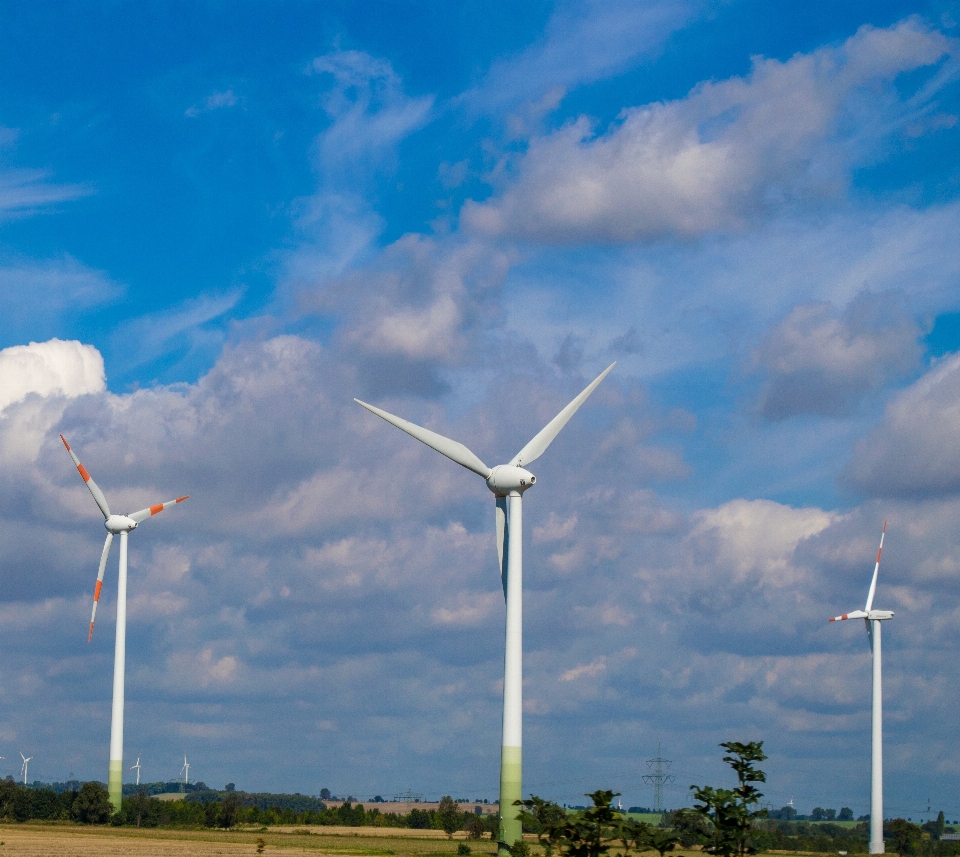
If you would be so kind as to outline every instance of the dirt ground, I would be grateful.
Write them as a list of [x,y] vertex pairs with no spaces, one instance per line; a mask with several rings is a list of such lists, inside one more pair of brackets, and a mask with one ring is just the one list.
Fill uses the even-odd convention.
[[[386,834],[378,828],[272,828],[266,831],[247,829],[228,831],[202,831],[42,825],[27,824],[0,824],[0,857],[161,857],[213,857],[217,855],[256,855],[258,839],[264,839],[265,854],[281,853],[286,857],[341,855],[349,857],[454,857],[458,840],[451,841],[440,831],[395,830]],[[475,857],[491,857],[495,852],[494,843],[488,841],[470,843]]]

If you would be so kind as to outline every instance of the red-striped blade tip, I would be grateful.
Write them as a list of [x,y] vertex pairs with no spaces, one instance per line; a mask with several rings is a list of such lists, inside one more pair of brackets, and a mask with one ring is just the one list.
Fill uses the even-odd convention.
[[887,520],[885,520],[883,526],[882,534],[883,533],[885,533],[886,528],[887,524]]
[[92,642],[92,637],[94,625],[94,621],[91,621],[89,630],[88,639],[88,643]]
[[189,499],[189,495],[185,495],[175,500],[175,503],[179,503],[188,499]]
[[70,447],[68,443],[62,434],[59,434],[60,438],[67,450],[70,451]]

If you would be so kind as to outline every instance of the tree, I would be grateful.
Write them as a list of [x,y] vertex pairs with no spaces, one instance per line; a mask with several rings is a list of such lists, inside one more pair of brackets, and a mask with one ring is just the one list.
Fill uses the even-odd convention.
[[922,829],[928,833],[933,840],[939,840],[945,831],[946,824],[945,822],[944,813],[940,811],[936,820],[930,820],[922,825]]
[[466,820],[465,829],[470,839],[478,840],[482,838],[485,828],[482,816],[474,814],[470,814]]
[[332,794],[328,788],[321,788],[319,795],[322,800],[329,800],[332,798]]
[[224,800],[221,805],[219,817],[219,826],[225,829],[230,829],[235,825],[237,820],[239,800],[235,792],[230,792]]
[[451,796],[443,796],[440,801],[436,815],[442,830],[447,833],[448,837],[452,839],[452,834],[458,830],[462,823],[462,816],[459,810],[459,804],[453,800]]
[[924,832],[921,827],[903,819],[897,818],[885,825],[884,834],[889,836],[894,849],[901,855],[911,855],[917,852],[920,844],[924,839]]
[[707,853],[729,857],[734,854],[743,855],[754,853],[755,849],[751,843],[751,834],[756,821],[766,816],[766,809],[756,809],[763,794],[752,784],[756,782],[765,782],[765,774],[754,766],[767,758],[762,749],[763,742],[726,742],[719,745],[730,753],[722,759],[728,762],[737,774],[738,786],[732,790],[719,788],[691,786],[697,804],[692,808],[709,822],[712,829],[710,842],[704,849]]
[[230,792],[236,791],[235,790],[235,784],[231,782],[232,783],[227,783],[225,787],[225,791]]
[[108,821],[113,811],[108,792],[99,782],[87,782],[82,785],[72,806],[71,813],[76,821],[86,824],[103,824]]
[[673,851],[679,841],[679,837],[676,832],[663,828],[656,827],[646,822],[624,819],[621,823],[621,837],[626,851],[642,852],[655,849],[663,857],[669,851]]
[[691,809],[682,809],[664,816],[665,823],[673,829],[678,838],[679,843],[682,847],[687,848],[709,841],[712,828],[709,822],[699,813]]
[[854,819],[853,812],[851,808],[847,807],[842,807],[837,817],[837,820],[842,821],[853,821]]
[[549,856],[556,850],[564,857],[604,857],[612,846],[623,841],[622,818],[619,812],[611,806],[612,798],[618,794],[604,789],[587,795],[593,802],[593,807],[570,814],[565,813],[563,818],[556,818],[551,808],[554,804],[533,796],[528,800],[515,802],[525,808],[518,814],[523,824],[538,823],[543,830],[537,835]]

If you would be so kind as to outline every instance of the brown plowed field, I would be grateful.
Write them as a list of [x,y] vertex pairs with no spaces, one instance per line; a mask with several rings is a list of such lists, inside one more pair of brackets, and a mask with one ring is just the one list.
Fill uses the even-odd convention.
[[[280,852],[286,857],[337,855],[352,857],[454,857],[460,836],[452,842],[440,831],[395,830],[386,834],[379,828],[277,828],[266,831],[243,829],[229,832],[46,825],[27,824],[0,824],[0,855],[15,855],[19,857],[189,857],[213,857],[217,855],[255,855],[258,837],[264,840],[267,854]],[[495,853],[494,843],[487,841],[470,843],[475,857],[489,857]]]

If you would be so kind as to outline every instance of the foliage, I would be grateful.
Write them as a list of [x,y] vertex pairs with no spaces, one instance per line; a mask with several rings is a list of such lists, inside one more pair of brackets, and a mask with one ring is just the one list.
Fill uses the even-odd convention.
[[530,799],[516,802],[523,808],[518,815],[523,825],[532,828],[539,828],[538,838],[549,856],[556,852],[565,857],[604,857],[615,844],[623,841],[623,820],[621,814],[610,805],[615,792],[599,790],[587,795],[592,799],[593,807],[572,813],[566,813],[555,804],[532,795]]
[[463,823],[462,818],[462,814],[459,810],[459,805],[449,796],[444,796],[440,800],[436,816],[441,829],[451,838],[453,833],[460,829]]
[[766,809],[756,809],[763,794],[752,784],[758,782],[765,782],[765,774],[754,766],[767,758],[762,749],[763,742],[726,742],[719,745],[730,753],[722,761],[728,762],[737,774],[738,786],[732,790],[719,788],[691,786],[696,802],[693,809],[710,823],[711,831],[709,839],[703,850],[708,853],[728,857],[733,854],[742,855],[754,853],[756,848],[752,841],[755,823],[766,815]]
[[679,844],[685,849],[708,841],[712,828],[709,822],[699,813],[691,809],[682,809],[664,815],[661,825],[672,828],[678,839]]
[[87,782],[82,785],[71,807],[71,814],[74,819],[85,824],[105,824],[113,813],[113,808],[107,791],[101,784],[94,782]]
[[457,854],[461,857],[466,857],[471,854],[471,850],[470,846],[463,842],[458,844],[457,850]]
[[922,825],[922,829],[934,840],[939,840],[945,832],[946,825],[945,820],[944,813],[940,811],[936,820],[930,820]]
[[911,855],[919,853],[921,849],[921,845],[926,837],[923,829],[919,826],[901,818],[897,818],[884,825],[884,835],[890,839],[894,850],[901,855]]

